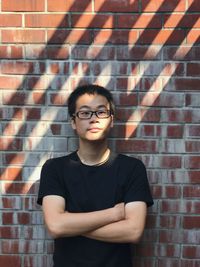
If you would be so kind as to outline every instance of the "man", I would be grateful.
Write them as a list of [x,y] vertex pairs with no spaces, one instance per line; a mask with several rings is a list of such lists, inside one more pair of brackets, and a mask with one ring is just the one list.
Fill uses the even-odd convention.
[[79,146],[78,150],[66,156],[47,160],[42,169],[38,199],[38,203],[42,204],[45,223],[49,232],[55,240],[55,249],[53,259],[55,267],[131,267],[130,243],[138,242],[144,230],[147,208],[153,204],[145,169],[143,163],[138,159],[110,151],[107,141],[108,133],[113,126],[114,112],[114,107],[112,95],[107,89],[96,85],[87,85],[79,87],[73,91],[68,100],[68,107],[72,127],[76,132],[79,138]]

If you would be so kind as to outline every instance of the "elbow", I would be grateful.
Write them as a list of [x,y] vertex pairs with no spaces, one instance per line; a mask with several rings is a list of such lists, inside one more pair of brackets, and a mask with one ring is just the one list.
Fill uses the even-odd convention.
[[56,223],[52,223],[53,222],[49,223],[46,223],[46,225],[48,232],[52,238],[56,239],[57,238],[61,237],[62,235],[59,225]]
[[130,238],[129,242],[134,244],[138,243],[141,239],[143,233],[144,232],[138,229],[134,229],[133,231],[132,229],[132,232],[129,237]]

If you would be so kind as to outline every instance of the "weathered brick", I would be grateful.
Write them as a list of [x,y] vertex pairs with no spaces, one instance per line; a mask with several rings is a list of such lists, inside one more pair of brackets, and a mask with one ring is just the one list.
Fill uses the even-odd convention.
[[86,1],[78,0],[71,0],[67,1],[63,0],[57,0],[56,2],[53,0],[48,0],[48,11],[53,11],[53,12],[57,11],[66,12],[91,12],[92,10],[92,5],[91,0],[84,0]]
[[138,12],[139,10],[139,1],[137,0],[129,1],[131,0],[123,0],[123,5],[122,2],[119,0],[95,0],[95,12]]
[[2,4],[1,2],[2,7],[2,11],[12,11],[16,12],[21,11],[25,11],[35,12],[44,11],[45,5],[45,0],[35,0],[34,2],[27,0],[19,0],[16,2],[11,1],[13,0],[2,0]]

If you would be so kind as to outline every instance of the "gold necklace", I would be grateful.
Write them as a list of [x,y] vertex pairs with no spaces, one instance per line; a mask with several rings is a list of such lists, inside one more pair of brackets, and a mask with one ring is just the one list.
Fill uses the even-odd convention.
[[108,149],[108,156],[107,154],[106,159],[98,163],[94,164],[88,164],[80,155],[79,151],[77,151],[77,154],[81,162],[86,165],[91,166],[99,166],[103,164],[109,159],[110,153],[110,149]]

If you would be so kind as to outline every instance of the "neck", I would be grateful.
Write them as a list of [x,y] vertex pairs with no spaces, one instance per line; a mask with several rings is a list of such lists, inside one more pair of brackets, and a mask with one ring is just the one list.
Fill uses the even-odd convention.
[[103,163],[108,159],[110,152],[110,151],[107,145],[107,142],[90,142],[90,143],[86,145],[80,143],[79,146],[77,153],[79,157],[82,162],[83,163],[87,165],[97,165]]

